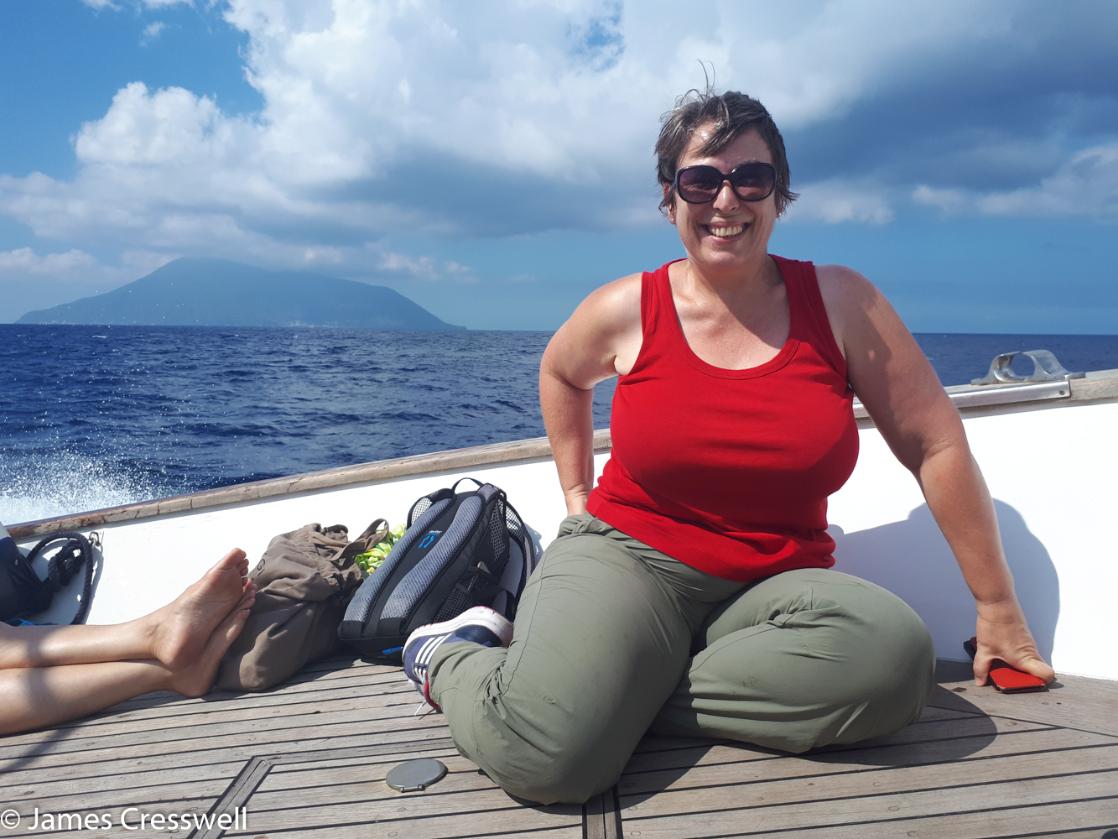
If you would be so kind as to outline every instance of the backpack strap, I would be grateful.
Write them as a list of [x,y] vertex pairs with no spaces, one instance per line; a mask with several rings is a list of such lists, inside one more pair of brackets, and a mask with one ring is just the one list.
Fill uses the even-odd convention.
[[470,476],[466,476],[456,481],[448,491],[452,494],[456,493],[458,485],[465,481],[471,481],[476,484],[479,489],[487,485],[486,484]]
[[[17,550],[11,558],[8,570],[10,578],[19,590],[15,594],[19,601],[18,616],[36,614],[49,608],[56,593],[68,585],[75,575],[84,569],[83,588],[78,610],[71,622],[75,624],[84,622],[90,608],[93,583],[93,543],[82,534],[75,532],[61,532],[48,536],[37,543],[25,557]],[[41,580],[33,567],[35,560],[51,551],[55,551],[47,563],[47,576]]]
[[454,500],[457,494],[457,488],[464,481],[472,481],[479,488],[473,492],[481,491],[487,486],[494,486],[484,483],[473,477],[467,476],[457,480],[450,488],[445,487],[421,497],[412,505],[407,518],[407,527],[412,527],[419,515],[442,500]]
[[67,585],[80,570],[84,569],[83,587],[79,609],[70,623],[75,624],[84,623],[91,605],[94,567],[92,543],[82,534],[75,532],[61,532],[40,541],[27,556],[29,562],[60,542],[61,546],[49,560],[47,577],[44,583],[52,600],[56,593]]
[[361,543],[363,551],[371,549],[381,542],[387,539],[390,528],[387,520],[383,518],[378,518],[371,523],[354,541],[354,543]]
[[506,509],[504,526],[511,545],[516,549],[512,553],[499,582],[499,591],[492,607],[510,619],[515,618],[517,607],[528,578],[539,562],[533,539],[522,517],[505,496],[504,500]]

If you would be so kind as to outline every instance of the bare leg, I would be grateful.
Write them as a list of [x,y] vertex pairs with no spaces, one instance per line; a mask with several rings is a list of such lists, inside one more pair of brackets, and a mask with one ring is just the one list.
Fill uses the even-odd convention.
[[199,647],[191,663],[172,668],[158,661],[105,661],[93,663],[17,668],[0,671],[0,734],[8,734],[52,725],[96,712],[126,699],[156,690],[173,690],[191,697],[204,695],[212,685],[221,658],[243,628],[255,596],[253,589],[247,589]]
[[105,626],[11,627],[0,623],[0,670],[12,668],[28,668],[87,663],[155,660],[173,669],[183,666],[198,655],[218,625],[233,609],[249,586],[243,581],[249,566],[243,550],[233,549],[203,576],[170,604],[142,618],[122,624]]

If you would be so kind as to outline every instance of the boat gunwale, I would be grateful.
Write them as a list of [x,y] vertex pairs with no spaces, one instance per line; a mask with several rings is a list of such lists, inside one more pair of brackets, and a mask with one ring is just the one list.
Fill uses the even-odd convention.
[[[361,463],[222,487],[181,495],[7,525],[10,534],[18,543],[65,530],[82,530],[175,514],[236,505],[254,501],[467,468],[549,459],[553,453],[545,436]],[[1118,369],[1088,372],[1085,377],[1052,382],[978,386],[961,385],[944,388],[963,416],[976,415],[1019,406],[1046,408],[1118,399]],[[609,428],[594,431],[593,448],[596,453],[611,448]],[[854,412],[860,428],[874,425],[861,402],[854,400]]]

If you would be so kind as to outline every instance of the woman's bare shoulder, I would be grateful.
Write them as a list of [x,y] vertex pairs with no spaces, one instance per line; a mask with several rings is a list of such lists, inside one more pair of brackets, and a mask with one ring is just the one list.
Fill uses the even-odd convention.
[[600,287],[590,294],[579,307],[572,319],[576,323],[576,333],[608,361],[613,373],[624,374],[631,368],[639,352],[642,338],[641,315],[642,273],[636,273],[619,278]]
[[569,381],[586,387],[606,377],[627,371],[639,351],[641,339],[641,318],[640,305],[642,274],[637,273],[622,277],[599,287],[587,295],[553,337],[545,354],[545,363],[566,369]]
[[820,292],[837,344],[845,352],[850,330],[857,329],[862,320],[860,316],[876,306],[881,299],[880,292],[864,275],[844,265],[817,265],[816,272]]
[[629,332],[635,327],[639,334],[640,322],[641,273],[625,276],[602,285],[585,297],[560,331],[572,333],[581,341],[590,341],[599,346],[603,343],[612,343],[616,336]]
[[854,269],[841,265],[817,265],[816,272],[821,293],[825,303],[833,302],[839,305],[847,305],[851,302],[855,303],[880,294],[870,280]]
[[610,323],[623,322],[635,315],[639,321],[642,280],[642,273],[635,273],[616,279],[597,288],[584,299],[575,313],[583,312],[595,318]]

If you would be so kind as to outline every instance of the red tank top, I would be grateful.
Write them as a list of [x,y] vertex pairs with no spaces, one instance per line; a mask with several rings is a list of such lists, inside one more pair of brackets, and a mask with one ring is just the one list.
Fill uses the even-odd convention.
[[643,344],[631,371],[618,379],[611,417],[612,453],[588,501],[588,511],[614,527],[699,570],[728,579],[748,581],[795,568],[832,566],[834,542],[826,531],[827,497],[846,483],[857,460],[858,436],[844,359],[834,339],[820,294],[813,264],[773,257],[785,284],[790,314],[789,338],[774,358],[756,367],[739,370],[722,369],[704,362],[688,346],[675,308],[666,266],[643,275],[641,300]]

